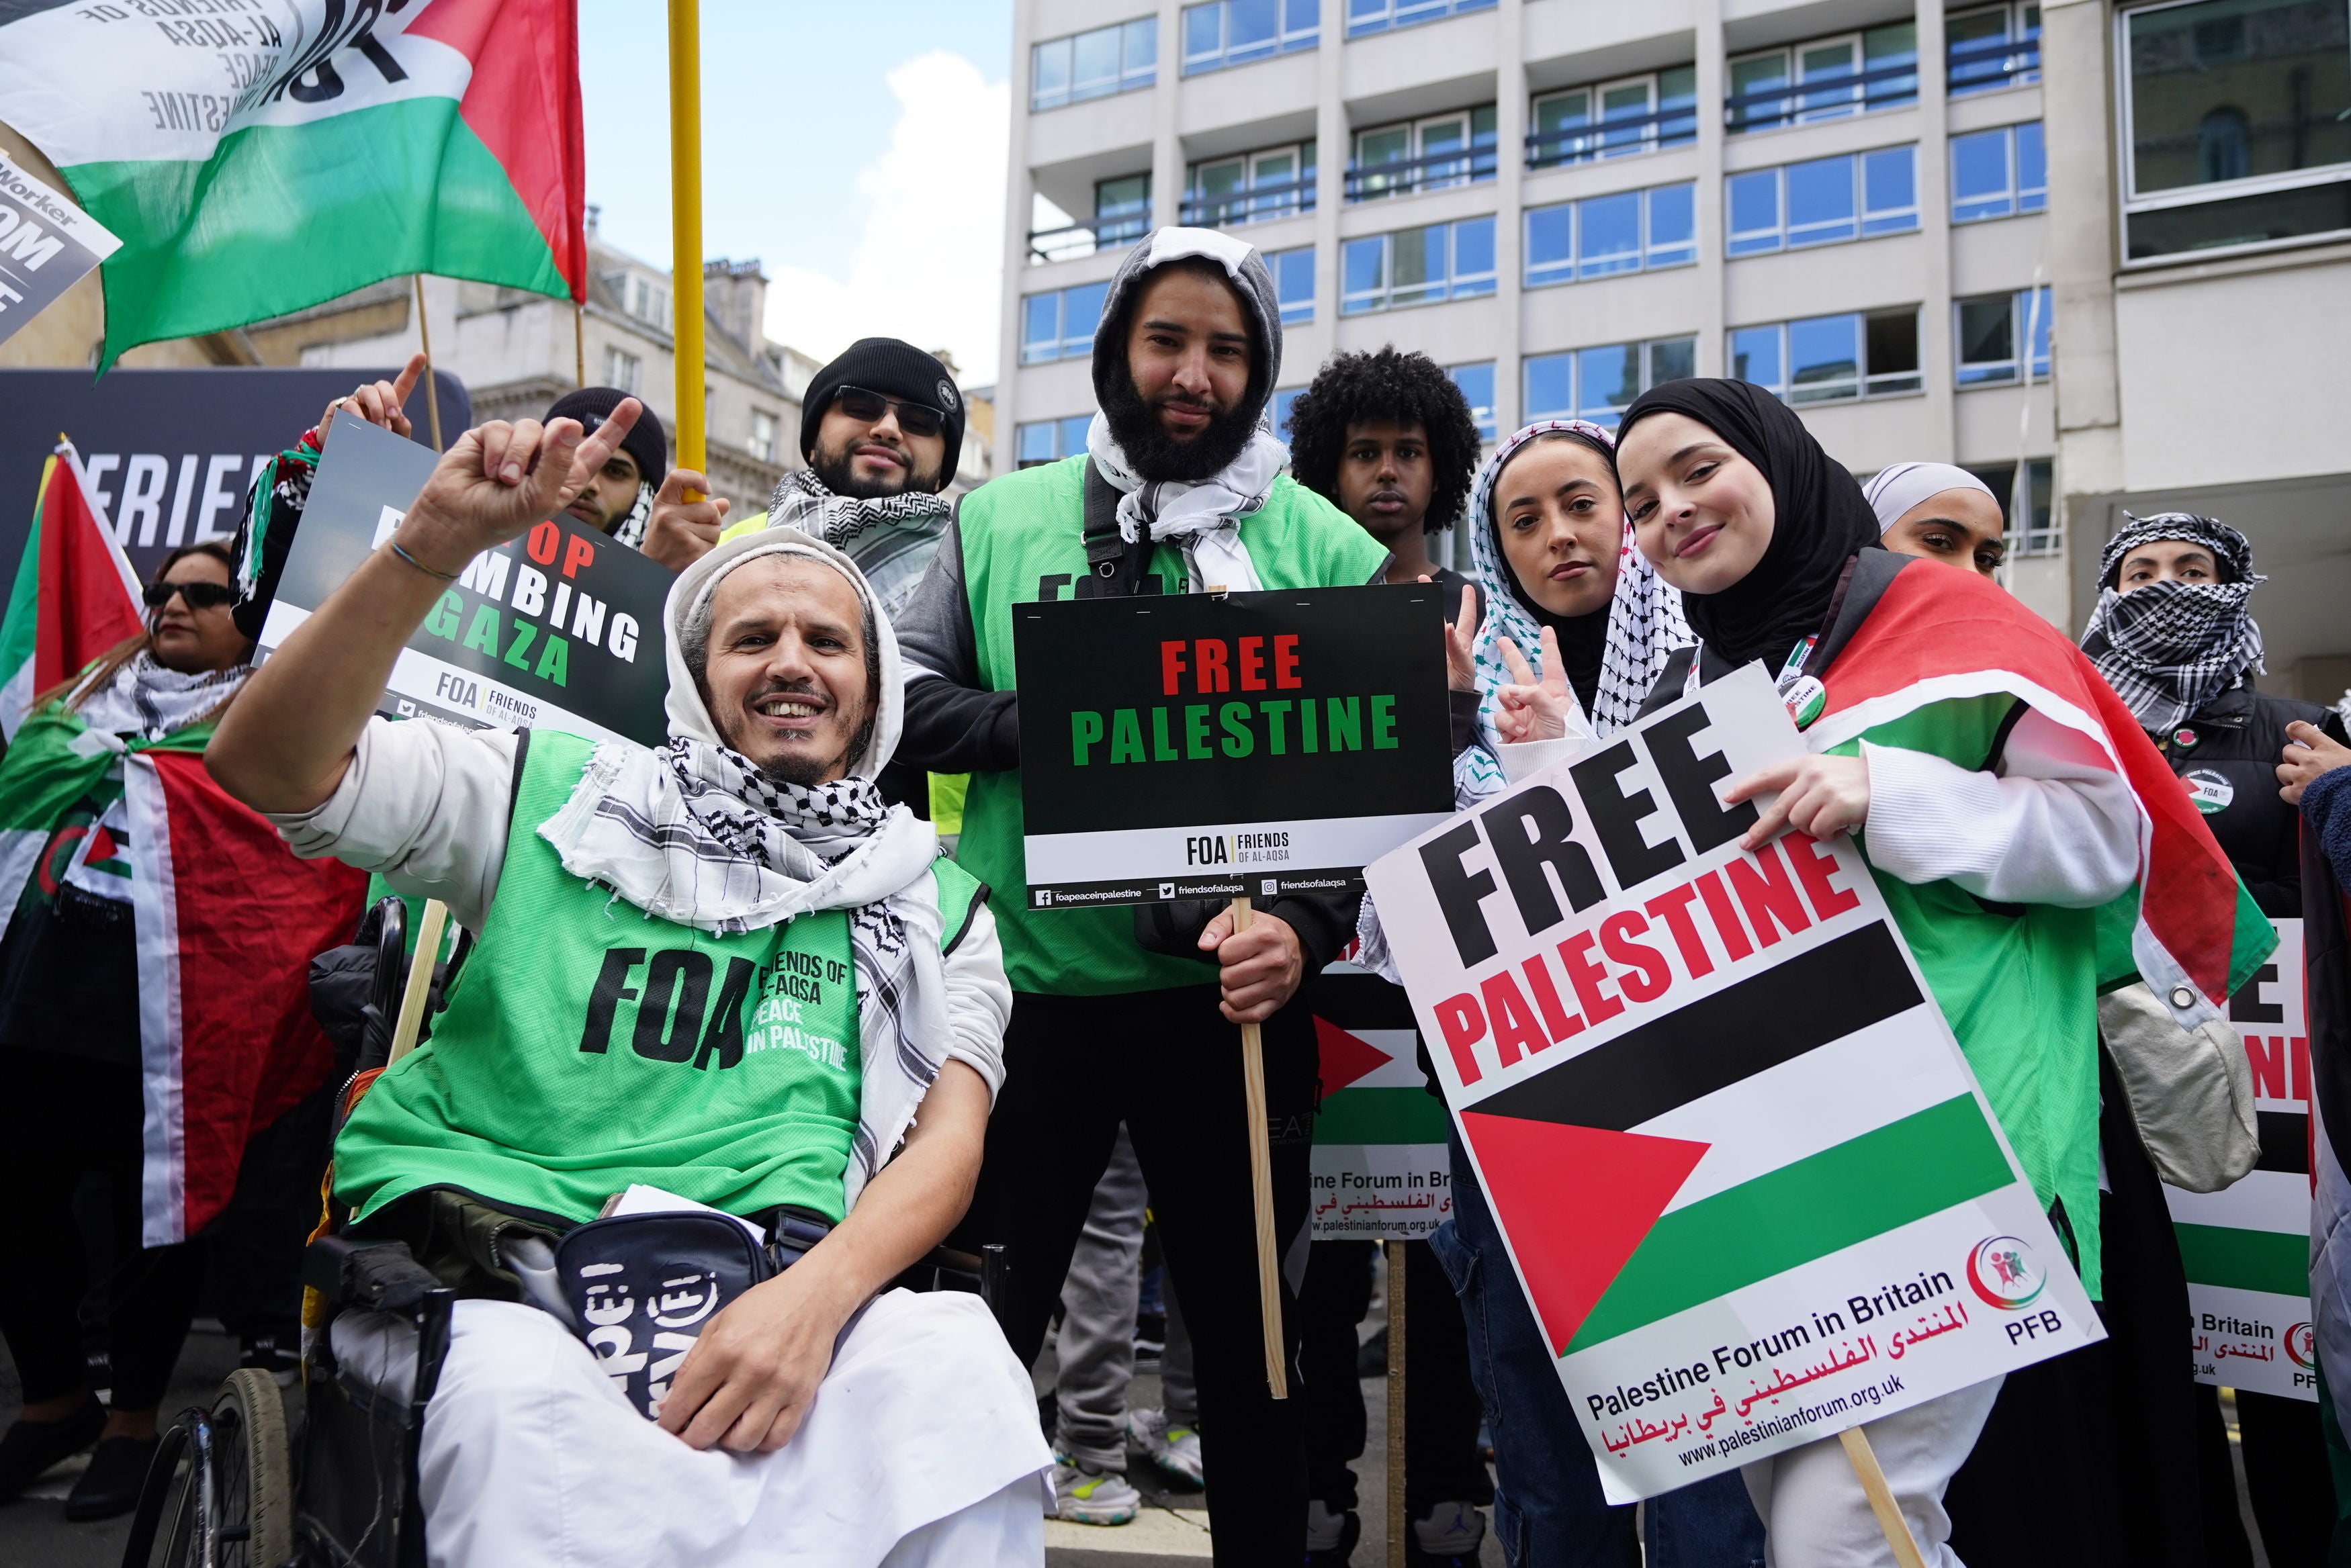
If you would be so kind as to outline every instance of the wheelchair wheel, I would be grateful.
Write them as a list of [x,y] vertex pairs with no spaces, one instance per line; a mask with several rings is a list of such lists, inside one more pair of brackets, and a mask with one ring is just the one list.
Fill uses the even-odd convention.
[[124,1557],[125,1568],[279,1568],[295,1555],[290,1454],[282,1395],[269,1373],[241,1367],[227,1379],[210,1409],[191,1409],[170,1428],[148,1477]]

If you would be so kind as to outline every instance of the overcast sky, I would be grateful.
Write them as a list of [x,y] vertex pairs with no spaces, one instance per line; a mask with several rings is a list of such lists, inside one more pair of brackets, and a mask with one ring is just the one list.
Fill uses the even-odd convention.
[[[1009,0],[896,0],[887,5],[798,0],[705,0],[701,8],[705,257],[760,258],[770,278],[768,336],[825,358],[861,336],[887,335],[952,350],[969,384],[987,384],[996,377],[1008,114]],[[657,265],[668,265],[671,244],[665,6],[649,0],[582,0],[580,17],[589,202],[600,205],[602,237]]]

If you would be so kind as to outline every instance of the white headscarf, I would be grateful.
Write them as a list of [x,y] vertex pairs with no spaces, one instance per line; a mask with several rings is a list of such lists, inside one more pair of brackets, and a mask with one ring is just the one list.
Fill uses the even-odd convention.
[[1891,465],[1874,475],[1864,488],[1864,494],[1877,519],[1881,532],[1893,526],[1908,511],[1934,496],[1953,490],[1973,490],[1999,502],[1999,498],[1982,480],[1964,469],[1942,462],[1907,462]]

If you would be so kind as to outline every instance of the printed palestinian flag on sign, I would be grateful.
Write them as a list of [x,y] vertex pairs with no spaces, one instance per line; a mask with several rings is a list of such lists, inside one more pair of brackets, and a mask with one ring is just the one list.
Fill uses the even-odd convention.
[[424,0],[401,8],[320,0],[196,6],[89,5],[75,0],[17,0],[0,6],[0,119],[40,148],[89,213],[123,242],[103,266],[107,334],[101,368],[138,343],[235,327],[319,303],[391,276],[422,272],[585,298],[584,157],[577,62],[576,0]]
[[0,632],[0,738],[14,739],[37,694],[60,683],[115,645],[143,629],[140,583],[120,545],[99,521],[83,483],[80,462],[70,444],[60,444],[44,467],[37,500]]
[[2127,709],[2078,649],[2049,636],[2047,625],[2003,589],[1970,573],[1957,585],[1940,581],[1929,563],[1901,565],[1865,608],[1867,617],[1827,667],[1827,705],[1805,735],[1811,750],[1824,751],[1935,702],[2004,692],[2086,740],[2128,782],[2139,805],[2140,875],[2137,888],[2108,909],[2105,920],[2116,932],[2112,961],[2102,951],[2102,984],[2141,978],[2186,1028],[2217,1018],[2275,947],[2276,934],[2239,879],[2190,797]]
[[211,725],[193,725],[152,744],[98,734],[54,704],[22,725],[0,765],[0,941],[18,922],[50,919],[61,884],[131,904],[137,964],[143,1118],[142,1245],[170,1245],[197,1231],[228,1203],[247,1139],[326,1081],[332,1050],[308,1010],[308,971],[313,956],[349,939],[359,915],[366,876],[337,862],[297,860],[266,821],[213,784],[201,758]]
[[1452,1200],[1447,1114],[1423,1070],[1410,1001],[1402,988],[1348,961],[1328,965],[1302,992],[1311,1011],[1317,1043],[1320,1098],[1313,1127],[1311,1220],[1315,1240],[1422,1240],[1451,1215]]

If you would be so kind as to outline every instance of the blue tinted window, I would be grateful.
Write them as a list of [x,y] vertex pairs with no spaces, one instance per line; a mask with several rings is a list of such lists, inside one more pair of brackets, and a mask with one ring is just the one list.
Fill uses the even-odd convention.
[[1573,203],[1529,209],[1525,216],[1526,286],[1531,286],[1570,281],[1574,276]]
[[1695,337],[1680,337],[1653,341],[1647,346],[1649,361],[1646,387],[1653,387],[1667,381],[1692,377],[1696,375]]
[[1275,434],[1285,441],[1290,439],[1290,425],[1294,404],[1304,389],[1278,389],[1274,394],[1271,412]]
[[1385,279],[1384,259],[1386,241],[1384,235],[1345,241],[1343,246],[1343,315],[1380,307]]
[[1390,236],[1389,276],[1390,305],[1405,306],[1444,299],[1447,292],[1448,226],[1439,224],[1395,233]]
[[1082,357],[1091,354],[1094,331],[1098,326],[1108,286],[1105,282],[1071,287],[1063,292],[1061,353],[1063,358]]
[[[1451,227],[1453,236],[1452,297],[1489,295],[1495,291],[1495,219],[1489,216],[1456,222]],[[1443,233],[1441,226],[1428,231],[1432,235]]]
[[1290,325],[1312,319],[1313,312],[1314,271],[1313,247],[1308,246],[1275,253],[1267,259],[1274,273],[1282,321]]
[[1695,262],[1694,183],[1687,182],[1654,188],[1646,192],[1648,225],[1646,264],[1653,268]]
[[1581,387],[1579,417],[1613,429],[1620,414],[1640,392],[1640,345],[1625,344],[1583,349],[1578,353],[1578,378]]
[[1640,192],[1629,192],[1585,200],[1578,203],[1579,276],[1589,277],[1640,269]]
[[2007,130],[1996,130],[1951,139],[1953,222],[1961,223],[2009,215],[2013,210],[2010,181],[2011,137]]
[[2031,375],[2037,377],[2046,376],[2050,370],[2051,300],[2049,288],[2023,291],[2019,297],[2018,309],[2031,337]]
[[1023,301],[1023,321],[1021,359],[1023,363],[1036,363],[1058,358],[1060,352],[1060,293],[1053,292],[1026,296]]
[[1529,422],[1542,419],[1573,417],[1574,412],[1573,373],[1574,356],[1568,352],[1527,358],[1523,362],[1524,396],[1522,402],[1522,418]]
[[1763,253],[1780,249],[1779,170],[1766,170],[1730,176],[1726,182],[1729,211],[1728,254],[1734,256]]
[[1447,372],[1468,402],[1481,439],[1493,441],[1497,434],[1494,405],[1494,364],[1488,361],[1452,367]]
[[1782,386],[1780,327],[1771,326],[1739,329],[1730,334],[1730,369],[1732,377],[1780,391]]
[[1057,423],[1050,421],[1021,424],[1018,429],[1016,441],[1016,462],[1018,466],[1024,467],[1052,461],[1061,454],[1056,451]]
[[2036,120],[2013,126],[2019,212],[2043,211],[2046,204],[2046,170],[2043,123]]
[[1087,437],[1092,416],[1086,414],[1067,417],[1059,421],[1061,444],[1059,455],[1064,457],[1071,456],[1087,450]]
[[1789,400],[1797,403],[1858,397],[1860,374],[1859,318],[1849,314],[1789,322],[1788,328]]
[[1852,239],[1857,234],[1855,192],[1855,161],[1850,155],[1787,165],[1785,170],[1788,244],[1797,246]]
[[1865,153],[1861,159],[1864,198],[1864,234],[1876,234],[1906,232],[1917,228],[1918,222],[1916,193],[1916,146],[1906,146]]

